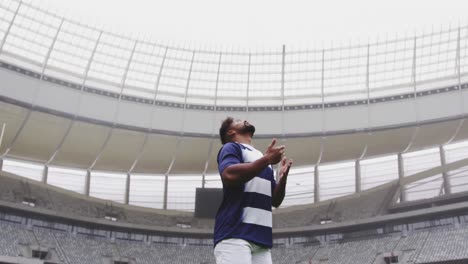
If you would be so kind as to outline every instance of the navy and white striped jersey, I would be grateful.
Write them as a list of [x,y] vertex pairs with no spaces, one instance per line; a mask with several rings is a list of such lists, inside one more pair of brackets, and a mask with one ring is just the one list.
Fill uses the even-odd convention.
[[[264,169],[261,173],[246,183],[238,186],[232,187],[226,186],[223,182],[223,200],[217,213],[216,217],[214,235],[214,245],[224,239],[231,238],[239,238],[270,248],[272,247],[272,194],[276,184],[272,167],[270,165]],[[235,143],[231,142],[224,144],[218,154],[218,168],[220,176],[226,167],[234,164],[254,162],[256,160],[263,157],[263,153],[259,151],[247,144]]]

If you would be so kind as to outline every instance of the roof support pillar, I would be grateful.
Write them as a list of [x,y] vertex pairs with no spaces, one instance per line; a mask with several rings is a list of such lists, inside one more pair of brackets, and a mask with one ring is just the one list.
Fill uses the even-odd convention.
[[324,70],[325,60],[324,62],[325,56],[325,50],[322,50],[322,56],[321,77],[321,122],[321,130],[320,145],[319,154],[317,160],[315,164],[315,169],[321,162],[324,150],[325,132],[325,107],[324,96],[325,98],[324,91],[324,74],[325,68]]
[[447,194],[451,194],[451,185],[450,178],[448,174],[445,169],[446,163],[446,158],[445,151],[442,145],[440,146],[439,147],[440,155],[441,165],[443,169],[443,174],[442,172],[443,180],[443,185],[444,193]]
[[[371,131],[371,120],[370,99],[370,69],[370,44],[368,44],[367,49],[366,71],[366,94],[367,114],[367,134],[368,140],[366,140],[366,142],[362,152],[358,159],[358,161],[363,159],[366,155],[368,150],[369,145],[368,144],[370,138],[372,134]],[[356,185],[356,189],[357,187],[359,185]]]
[[[282,47],[282,52],[281,83],[281,91],[280,89],[281,98],[281,145],[285,145],[286,141],[285,134],[285,87],[285,68],[286,48],[284,44]],[[278,181],[279,179],[279,174],[281,167],[279,162],[276,166],[276,179],[274,180]]]
[[129,202],[130,186],[131,177],[130,173],[127,173],[126,176],[125,194],[124,199],[124,204],[127,204],[128,206]]
[[249,117],[249,108],[250,104],[249,100],[250,88],[250,83],[251,65],[251,53],[249,53],[248,62],[247,76],[246,93],[246,119],[250,118]]
[[47,183],[48,177],[48,169],[49,169],[48,165],[45,165],[43,168],[42,177],[41,182],[43,183]]
[[324,150],[325,132],[325,128],[326,124],[325,119],[325,94],[324,89],[325,85],[325,81],[324,77],[325,73],[325,51],[323,48],[322,52],[321,69],[321,117],[322,119],[320,143],[320,148],[318,157],[314,167],[314,203],[318,203],[320,200],[320,188],[319,165],[321,162]]
[[163,205],[163,209],[166,210],[167,210],[168,200],[168,175],[166,172],[165,177],[164,184],[164,188]]
[[164,55],[162,61],[160,65],[158,76],[154,86],[155,94],[154,92],[153,100],[151,105],[151,109],[149,115],[149,124],[142,144],[141,145],[137,155],[134,160],[128,171],[128,173],[132,173],[135,168],[137,165],[140,159],[143,154],[145,148],[150,134],[153,129],[153,124],[154,120],[157,97],[158,97],[159,85],[161,77],[164,67],[167,54],[168,48],[166,47]]
[[362,188],[361,181],[361,171],[360,160],[356,160],[355,165],[355,192],[357,193],[361,192],[361,186]]
[[84,192],[85,196],[90,196],[90,185],[91,175],[91,171],[89,170],[86,171],[85,181]]
[[195,51],[193,51],[189,70],[186,85],[184,96],[184,100],[183,109],[180,127],[180,133],[177,139],[177,143],[175,148],[171,162],[165,174],[165,179],[164,200],[163,209],[167,210],[168,204],[168,177],[172,170],[176,160],[178,151],[180,147],[180,145],[184,137],[185,124],[185,120],[187,105],[187,100],[188,92],[190,85],[191,76],[195,57]]
[[460,105],[460,120],[458,125],[453,135],[452,136],[445,144],[450,144],[458,135],[460,131],[463,126],[465,120],[464,115],[464,99],[465,101],[463,94],[461,80],[461,71],[460,50],[460,27],[458,28],[457,45],[457,49],[455,61],[455,70],[457,77],[457,81],[458,85],[457,87],[459,95]]
[[47,162],[48,164],[52,162],[61,149],[71,130],[78,116],[80,109],[82,99],[85,85],[88,78],[88,75],[90,68],[92,62],[102,35],[102,31],[101,30],[94,45],[94,46],[83,75],[83,79],[81,83],[80,90],[78,98],[77,106],[72,119],[69,123],[65,132],[55,150]]
[[402,153],[399,153],[398,156],[398,174],[400,182],[400,202],[405,202],[407,198],[406,197],[406,193],[405,186],[401,184],[401,182],[404,177],[404,163],[402,155]]
[[414,40],[413,50],[412,71],[411,80],[412,78],[413,92],[413,96],[414,110],[416,122],[417,126],[414,129],[412,135],[408,144],[404,150],[401,152],[404,153],[411,149],[412,146],[415,140],[419,133],[420,127],[419,108],[418,110],[417,91],[417,37],[415,37]]
[[213,150],[214,143],[215,137],[215,130],[216,132],[215,125],[217,109],[218,92],[219,86],[219,78],[221,65],[222,57],[222,53],[220,53],[219,56],[218,66],[217,71],[217,75],[215,88],[214,103],[213,107],[212,128],[212,132],[209,146],[208,155],[205,163],[204,170],[202,174],[202,188],[205,188],[206,182],[206,174],[209,166],[210,160]]
[[314,169],[314,203],[318,203],[320,200],[320,186],[319,175],[319,171],[318,166],[315,166]]
[[[6,123],[3,123],[1,132],[0,133],[0,148],[1,148],[6,127]],[[0,171],[4,170],[3,169],[3,158],[0,154]]]
[[123,92],[127,78],[127,76],[135,51],[136,47],[138,43],[139,42],[135,41],[130,55],[121,81],[120,88],[119,96],[117,101],[115,110],[112,122],[112,126],[109,129],[106,135],[105,139],[92,163],[89,167],[89,169],[93,169],[101,157],[105,150],[111,137],[112,137],[115,127],[116,127],[120,109],[120,104],[122,100]]
[[[12,149],[23,130],[25,126],[28,122],[30,118],[32,112],[36,105],[36,101],[41,87],[41,82],[44,78],[45,73],[51,53],[55,46],[55,44],[64,22],[63,18],[57,29],[51,44],[49,47],[42,64],[40,76],[36,86],[34,84],[34,89],[30,107],[20,126],[12,140],[9,143],[5,151],[2,155],[3,157],[7,155]],[[6,35],[5,38],[6,40]]]

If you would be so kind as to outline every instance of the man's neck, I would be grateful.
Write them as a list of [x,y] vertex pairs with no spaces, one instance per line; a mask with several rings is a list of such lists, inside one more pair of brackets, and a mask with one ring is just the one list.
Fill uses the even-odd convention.
[[235,139],[235,143],[236,142],[244,144],[252,145],[252,138],[250,137],[236,137]]

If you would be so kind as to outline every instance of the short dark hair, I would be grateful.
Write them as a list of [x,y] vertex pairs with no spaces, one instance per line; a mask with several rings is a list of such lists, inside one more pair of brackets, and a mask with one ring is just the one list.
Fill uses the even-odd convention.
[[219,130],[219,134],[221,142],[223,145],[229,142],[230,141],[230,137],[227,134],[234,120],[232,117],[227,117],[227,118],[223,120],[221,126]]

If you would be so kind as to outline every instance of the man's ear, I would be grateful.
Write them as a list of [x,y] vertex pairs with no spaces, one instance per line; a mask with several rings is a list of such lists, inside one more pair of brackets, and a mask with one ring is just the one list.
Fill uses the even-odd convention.
[[236,133],[234,129],[229,129],[231,130],[228,130],[227,134],[231,139],[235,134]]

